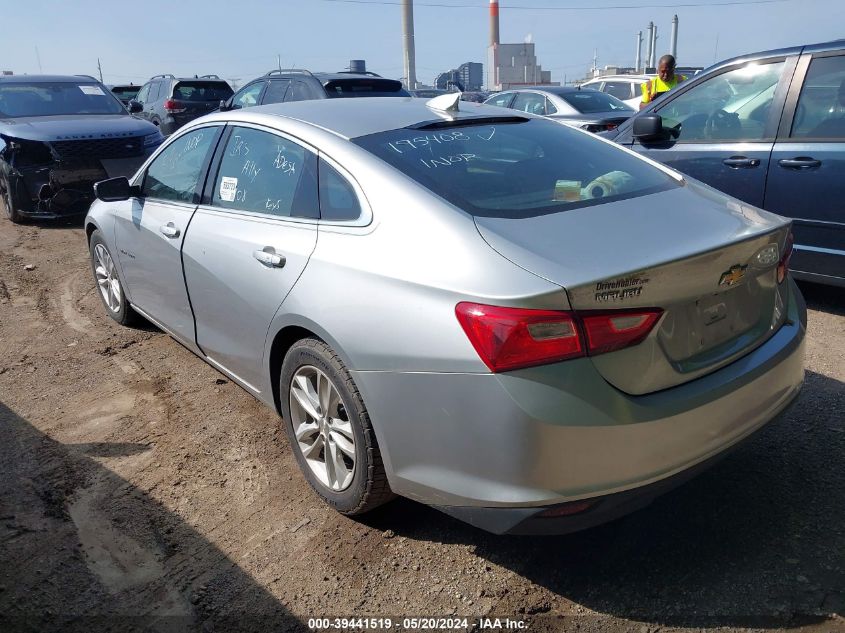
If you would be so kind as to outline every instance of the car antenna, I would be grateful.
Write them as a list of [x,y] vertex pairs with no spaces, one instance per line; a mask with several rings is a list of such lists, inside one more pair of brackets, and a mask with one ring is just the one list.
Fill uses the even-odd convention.
[[432,109],[450,113],[459,111],[459,103],[463,92],[455,92],[438,96],[426,101],[426,106]]

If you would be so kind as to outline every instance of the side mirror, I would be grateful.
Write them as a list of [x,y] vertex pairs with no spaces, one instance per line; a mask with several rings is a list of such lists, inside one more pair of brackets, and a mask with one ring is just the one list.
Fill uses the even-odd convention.
[[128,104],[128,108],[129,112],[133,114],[141,112],[143,109],[143,105],[139,102],[135,100],[130,100]]
[[225,100],[221,100],[219,103],[219,110],[223,113],[232,109],[232,99],[230,98]]
[[669,136],[668,132],[663,126],[663,121],[661,116],[656,114],[645,114],[647,115],[638,116],[634,119],[633,128],[633,135],[637,140],[644,141],[652,141],[667,140]]
[[102,201],[109,202],[124,201],[132,197],[136,197],[140,196],[140,186],[131,186],[127,177],[121,176],[98,182],[94,184],[94,191],[96,198]]

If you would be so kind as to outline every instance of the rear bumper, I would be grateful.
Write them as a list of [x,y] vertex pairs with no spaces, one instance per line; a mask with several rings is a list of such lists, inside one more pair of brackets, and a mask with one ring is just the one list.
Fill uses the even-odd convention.
[[[494,532],[565,532],[598,524],[647,504],[651,499],[690,476],[774,418],[792,402],[802,388],[806,308],[796,286],[790,281],[788,320],[766,343],[724,368],[689,383],[643,396],[629,396],[610,386],[587,359],[502,374],[442,374],[374,372],[353,372],[369,410],[393,490]],[[601,502],[582,515],[558,519],[538,519],[534,516],[554,505],[604,496]]]

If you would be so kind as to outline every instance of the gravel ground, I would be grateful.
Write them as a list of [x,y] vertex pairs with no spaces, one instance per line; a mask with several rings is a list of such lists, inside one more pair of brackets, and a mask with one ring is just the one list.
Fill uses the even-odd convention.
[[845,431],[845,291],[802,285],[810,307],[805,389],[794,408],[712,469],[642,511],[611,524],[567,537],[498,537],[478,531],[422,505],[400,499],[356,521],[324,508],[302,479],[275,414],[155,328],[125,329],[107,318],[93,287],[83,232],[79,226],[15,226],[3,220],[0,231],[0,631],[165,631],[304,630],[313,617],[390,617],[400,631],[403,616],[456,616],[475,629],[497,617],[527,624],[533,630],[636,631],[783,629],[828,631],[845,629]]

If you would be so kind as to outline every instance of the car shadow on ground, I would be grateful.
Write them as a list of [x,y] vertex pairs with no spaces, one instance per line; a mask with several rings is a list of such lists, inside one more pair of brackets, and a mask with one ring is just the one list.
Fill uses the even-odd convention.
[[[794,407],[708,471],[636,513],[613,523],[562,537],[515,537],[488,535],[425,506],[401,499],[364,518],[370,526],[417,540],[469,544],[479,556],[508,569],[559,596],[596,612],[654,625],[699,627],[724,626],[771,628],[821,623],[832,613],[845,613],[845,496],[842,485],[845,468],[845,388],[842,382],[808,371],[804,389]],[[524,604],[527,614],[549,612],[550,604]]]
[[808,308],[842,316],[845,316],[845,288],[836,286],[818,284],[809,282],[798,282],[799,287],[805,299]]
[[0,463],[4,466],[0,482],[0,631],[161,631],[306,631],[304,624],[286,610],[283,605],[206,538],[157,501],[98,462],[97,458],[136,458],[152,448],[145,444],[119,443],[62,444],[45,435],[0,402]]

